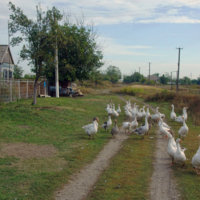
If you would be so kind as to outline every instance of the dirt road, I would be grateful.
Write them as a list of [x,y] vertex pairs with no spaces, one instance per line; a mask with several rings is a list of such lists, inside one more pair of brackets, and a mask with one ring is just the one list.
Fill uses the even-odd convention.
[[[156,149],[154,157],[154,164],[153,162],[154,168],[154,172],[151,178],[151,183],[149,187],[150,199],[153,200],[172,200],[179,199],[179,195],[176,189],[176,184],[173,176],[173,172],[171,169],[171,160],[166,151],[167,150],[168,140],[166,139],[162,139],[162,138],[159,132],[157,132],[157,138]],[[134,98],[131,98],[135,101],[137,101],[146,105],[148,105],[151,110],[151,111],[155,112],[155,109],[149,105]]]

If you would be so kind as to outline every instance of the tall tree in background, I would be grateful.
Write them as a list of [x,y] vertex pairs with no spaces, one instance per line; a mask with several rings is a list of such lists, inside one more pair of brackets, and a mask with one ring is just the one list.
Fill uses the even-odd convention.
[[[59,48],[58,58],[59,60],[59,77],[60,81],[64,82],[69,81],[74,81],[77,79],[81,81],[90,79],[91,74],[95,74],[92,72],[97,72],[97,69],[101,67],[103,64],[102,60],[103,56],[99,46],[96,41],[97,36],[93,30],[93,26],[84,26],[84,23],[78,24],[74,24],[66,23],[59,28],[63,31],[62,32],[66,39],[65,42],[66,45]],[[54,82],[55,73],[54,66],[50,62],[46,68],[45,73],[48,79],[52,82]]]
[[22,78],[24,70],[22,69],[23,68],[17,65],[15,65],[14,68],[14,73],[13,71],[14,78],[18,79]]
[[106,69],[107,74],[110,78],[110,81],[115,84],[115,83],[119,82],[118,81],[121,77],[121,72],[119,68],[115,66],[110,65],[109,67],[108,65],[107,71]]
[[54,58],[53,54],[49,54],[49,50],[54,49],[55,39],[56,34],[58,41],[62,39],[62,35],[60,30],[59,32],[59,27],[57,23],[55,23],[55,19],[60,20],[62,19],[62,16],[58,10],[54,7],[46,12],[43,12],[40,5],[36,6],[37,16],[37,20],[30,19],[25,15],[22,10],[10,2],[9,3],[9,9],[13,12],[10,16],[11,21],[9,24],[9,31],[12,36],[17,33],[21,33],[21,36],[13,37],[11,41],[11,46],[15,46],[22,42],[26,42],[21,51],[20,52],[20,57],[24,60],[28,60],[30,65],[32,69],[36,74],[34,86],[34,95],[33,104],[36,104],[37,82],[42,73],[47,62],[53,62]]

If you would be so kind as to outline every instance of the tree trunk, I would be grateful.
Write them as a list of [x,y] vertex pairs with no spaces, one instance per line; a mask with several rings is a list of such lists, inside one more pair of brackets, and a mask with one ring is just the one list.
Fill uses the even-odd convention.
[[37,103],[37,98],[36,100],[37,96],[37,82],[39,78],[40,77],[36,75],[36,77],[34,85],[34,90],[33,101],[33,105],[36,105]]
[[34,85],[34,90],[33,101],[33,105],[36,105],[37,103],[37,98],[36,100],[37,96],[36,98],[37,92],[37,82],[35,82]]

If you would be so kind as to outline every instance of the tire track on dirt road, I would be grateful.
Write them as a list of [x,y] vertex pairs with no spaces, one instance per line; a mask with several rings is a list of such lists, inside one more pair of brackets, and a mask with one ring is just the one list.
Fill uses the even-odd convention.
[[[156,145],[156,150],[154,156],[154,160],[153,167],[154,165],[154,170],[153,174],[151,178],[151,182],[149,187],[149,191],[150,199],[153,200],[175,200],[179,199],[178,195],[179,195],[176,189],[177,184],[176,184],[171,167],[170,162],[171,164],[171,160],[167,154],[167,150],[168,140],[162,139],[160,134],[158,130],[156,140],[157,140]],[[155,114],[155,109],[151,106],[147,104],[132,97],[130,98],[133,99],[133,100],[144,104],[148,106]]]
[[[128,139],[128,136],[123,133],[122,132],[123,128],[119,128],[120,132],[119,133],[116,137],[116,139],[112,139],[108,142],[97,156],[95,160],[90,164],[88,164],[80,170],[80,172],[75,174],[71,176],[71,180],[67,183],[62,190],[56,192],[55,195],[55,200],[81,200],[85,199],[90,192],[91,192],[101,173],[108,167],[110,163],[110,159],[116,155],[121,148],[124,140]],[[125,101],[124,98],[123,101]]]

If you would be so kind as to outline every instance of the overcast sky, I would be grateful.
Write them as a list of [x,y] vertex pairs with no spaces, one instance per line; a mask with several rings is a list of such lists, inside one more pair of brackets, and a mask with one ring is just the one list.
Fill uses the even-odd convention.
[[[128,75],[135,71],[139,71],[139,66],[142,74],[146,76],[149,72],[149,62],[151,62],[151,74],[156,73],[162,74],[169,73],[177,70],[178,56],[178,51],[176,48],[180,47],[184,49],[181,50],[180,77],[186,76],[196,78],[200,76],[200,4],[200,0],[111,0],[61,0],[57,1],[49,0],[42,0],[41,5],[44,10],[53,6],[57,7],[61,11],[70,12],[74,14],[78,17],[84,14],[85,20],[87,22],[93,21],[99,35],[98,42],[102,43],[104,47],[103,51],[105,64],[101,69],[105,69],[109,65],[114,65],[120,68],[121,72]],[[7,25],[10,13],[8,6],[8,1],[0,0],[0,44],[8,44]],[[35,7],[39,1],[31,0],[13,0],[12,3],[21,8],[28,17],[33,18],[37,15]],[[18,59],[21,46],[10,48],[16,63]],[[25,61],[20,63],[26,73],[30,73],[30,68]]]

